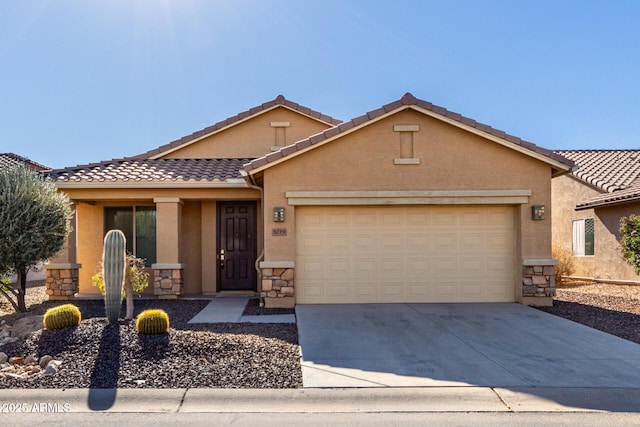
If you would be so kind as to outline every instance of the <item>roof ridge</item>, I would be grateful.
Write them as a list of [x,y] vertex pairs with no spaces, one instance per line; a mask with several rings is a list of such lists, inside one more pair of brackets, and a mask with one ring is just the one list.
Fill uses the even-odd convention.
[[333,127],[283,148],[277,151],[256,159],[244,166],[246,172],[250,171],[287,156],[342,133],[396,110],[408,108],[413,105],[468,126],[518,145],[529,150],[570,166],[574,165],[573,161],[559,154],[507,133],[454,112],[415,97],[410,92],[406,92],[400,99],[389,103]]
[[284,106],[300,113],[318,120],[335,126],[343,122],[339,120],[286,99],[283,95],[279,94],[272,100],[265,102],[260,105],[236,114],[218,122],[156,148],[140,154],[128,157],[133,158],[153,157],[167,151],[181,146],[199,138],[201,138],[216,131],[232,125],[278,105]]

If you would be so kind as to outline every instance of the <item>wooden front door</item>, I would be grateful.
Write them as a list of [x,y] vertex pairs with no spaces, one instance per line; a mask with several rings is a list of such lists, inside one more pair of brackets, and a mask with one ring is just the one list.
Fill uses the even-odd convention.
[[240,290],[256,290],[256,272],[255,268],[256,256],[256,203],[251,201],[243,201],[239,202],[218,202],[218,240],[217,244],[218,250],[217,257],[218,269],[218,287],[219,291]]

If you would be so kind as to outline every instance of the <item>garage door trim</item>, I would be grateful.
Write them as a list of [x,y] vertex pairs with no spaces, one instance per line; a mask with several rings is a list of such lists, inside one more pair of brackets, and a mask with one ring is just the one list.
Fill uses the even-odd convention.
[[285,193],[289,205],[295,206],[352,205],[432,205],[436,204],[449,205],[508,205],[527,204],[531,195],[531,190],[463,190],[459,191],[453,190],[445,191],[294,191]]

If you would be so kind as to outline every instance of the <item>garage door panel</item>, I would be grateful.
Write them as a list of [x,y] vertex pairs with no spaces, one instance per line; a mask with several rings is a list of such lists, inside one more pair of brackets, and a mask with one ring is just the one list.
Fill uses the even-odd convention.
[[296,297],[298,303],[399,302],[440,302],[473,301],[500,302],[514,301],[514,213],[512,207],[423,206],[397,207],[366,206],[352,207],[296,207]]

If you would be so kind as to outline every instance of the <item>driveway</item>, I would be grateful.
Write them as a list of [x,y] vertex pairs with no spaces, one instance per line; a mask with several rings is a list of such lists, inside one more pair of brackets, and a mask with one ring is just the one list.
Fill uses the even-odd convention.
[[640,345],[519,304],[499,303],[495,304],[379,304],[297,305],[296,314],[303,359],[302,366],[304,387],[379,387],[466,386],[509,387],[557,387],[640,388]]

